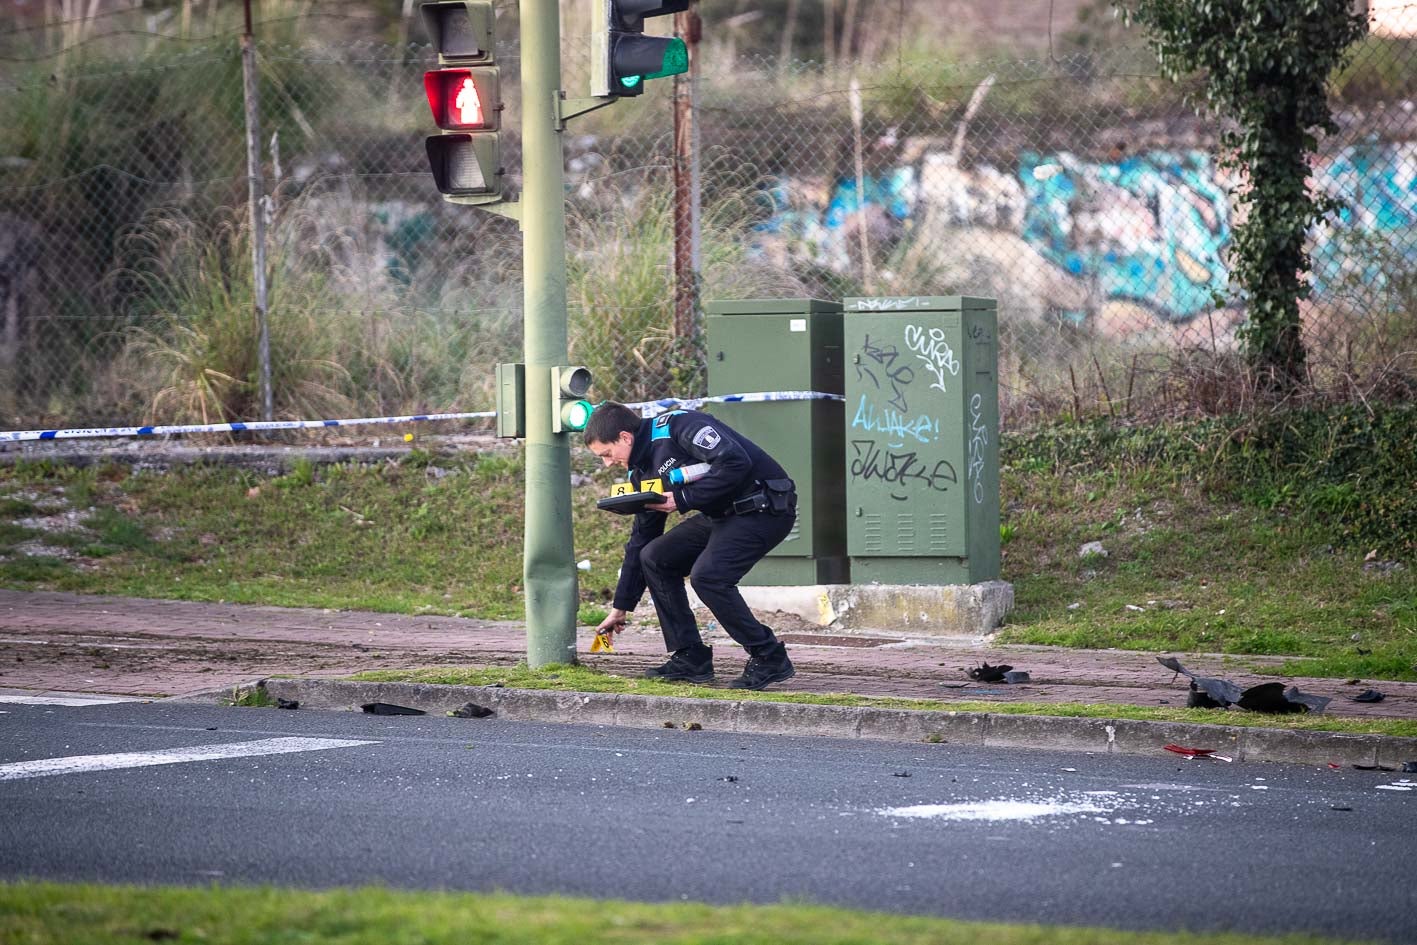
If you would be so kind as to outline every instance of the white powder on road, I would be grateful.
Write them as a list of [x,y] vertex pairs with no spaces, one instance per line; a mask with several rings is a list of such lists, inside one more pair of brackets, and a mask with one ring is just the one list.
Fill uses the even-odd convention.
[[1109,810],[1092,802],[1031,802],[1008,800],[995,800],[980,802],[912,806],[878,809],[877,813],[885,816],[911,818],[935,818],[947,820],[1025,821],[1044,817],[1068,814],[1103,813]]

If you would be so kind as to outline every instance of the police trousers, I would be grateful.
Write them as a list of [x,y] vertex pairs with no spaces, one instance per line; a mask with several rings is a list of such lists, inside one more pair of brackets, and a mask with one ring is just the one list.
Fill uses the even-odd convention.
[[692,516],[644,546],[639,557],[669,652],[702,642],[683,581],[686,575],[695,592],[732,639],[756,655],[778,643],[771,629],[756,619],[742,597],[736,584],[751,568],[790,533],[796,512],[779,515],[764,512],[711,519],[702,514]]

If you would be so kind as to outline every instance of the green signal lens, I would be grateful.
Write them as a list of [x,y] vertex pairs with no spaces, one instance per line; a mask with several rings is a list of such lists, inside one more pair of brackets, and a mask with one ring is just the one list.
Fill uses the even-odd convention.
[[584,400],[564,402],[561,408],[562,427],[569,431],[580,431],[584,429],[590,418],[593,408],[589,402]]
[[626,88],[634,88],[640,84],[643,78],[642,76],[636,75],[632,76],[621,76],[619,82]]

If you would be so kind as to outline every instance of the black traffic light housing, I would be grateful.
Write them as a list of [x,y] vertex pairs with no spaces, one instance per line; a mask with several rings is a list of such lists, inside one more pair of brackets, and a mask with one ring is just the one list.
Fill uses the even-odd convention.
[[691,0],[592,0],[592,95],[599,97],[628,97],[642,94],[644,80],[683,73],[688,69],[688,50],[681,39],[644,35],[644,19],[683,12],[690,8]]

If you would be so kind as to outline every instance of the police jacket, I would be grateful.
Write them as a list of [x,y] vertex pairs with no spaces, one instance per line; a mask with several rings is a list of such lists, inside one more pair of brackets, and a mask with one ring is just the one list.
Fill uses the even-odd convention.
[[[788,478],[781,465],[757,445],[710,415],[696,411],[675,410],[641,422],[628,460],[630,479],[638,492],[646,481],[659,480],[660,491],[673,494],[679,512],[698,510],[713,519],[728,514],[734,500],[760,490],[763,480]],[[646,585],[639,559],[643,546],[664,533],[668,513],[648,510],[635,514],[631,536],[627,544],[613,603],[617,609],[634,610],[643,595]],[[709,471],[682,485],[671,484],[671,472],[676,469],[707,462]]]

